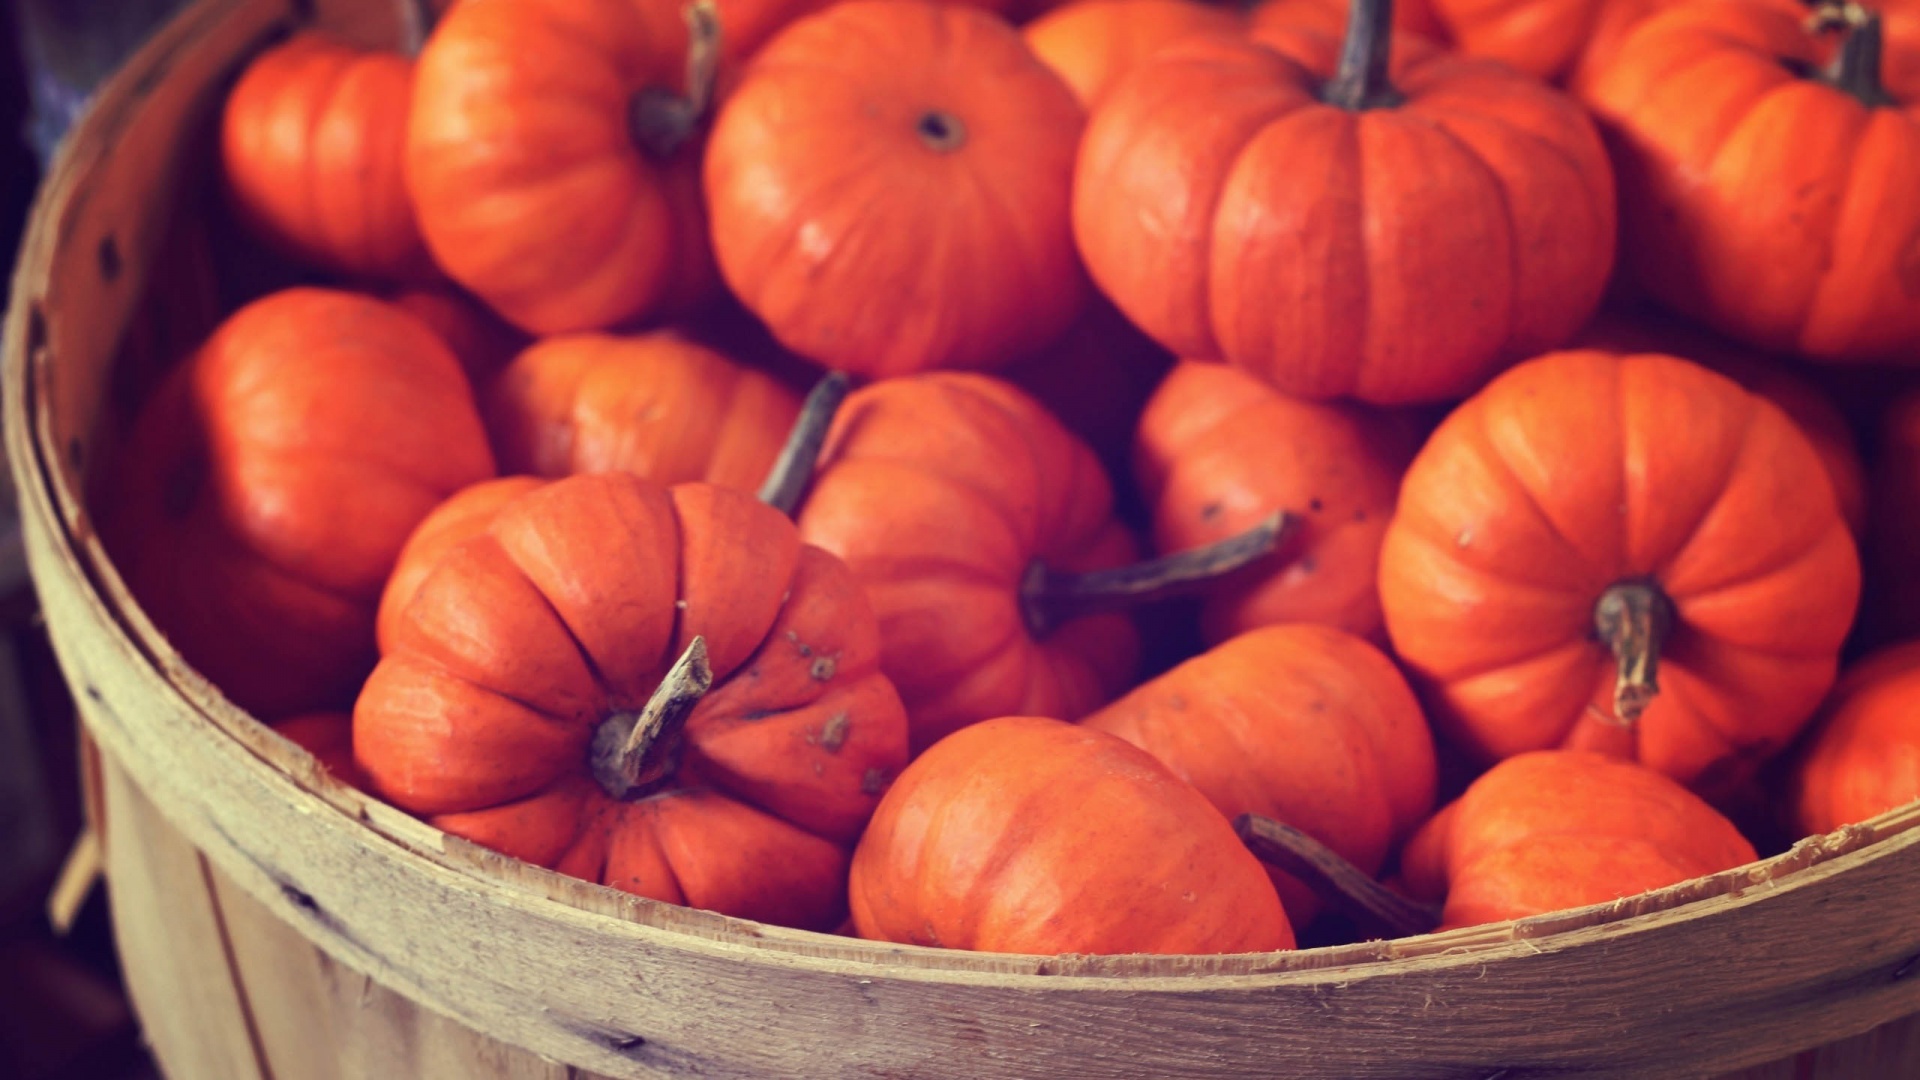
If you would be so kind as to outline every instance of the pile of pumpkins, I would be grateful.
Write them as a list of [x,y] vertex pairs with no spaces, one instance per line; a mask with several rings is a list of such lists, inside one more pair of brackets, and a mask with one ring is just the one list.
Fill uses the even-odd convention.
[[950,948],[1028,953],[1247,952],[1488,922],[1611,900],[1718,871],[1920,797],[1920,640],[1919,503],[1920,217],[1920,4],[1735,0],[1268,0],[1250,7],[1171,0],[843,0],[462,0],[422,13],[415,49],[375,53],[302,30],[250,59],[223,104],[213,190],[215,284],[180,355],[159,355],[93,501],[113,563],[160,630],[218,689],[376,798],[508,855],[635,894],[787,926]]

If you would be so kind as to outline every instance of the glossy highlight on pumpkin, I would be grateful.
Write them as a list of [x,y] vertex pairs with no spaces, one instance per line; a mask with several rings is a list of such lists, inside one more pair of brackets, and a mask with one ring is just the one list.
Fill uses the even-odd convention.
[[854,856],[849,894],[854,925],[860,937],[968,950],[1019,953],[1232,953],[1292,948],[1295,936],[1267,874],[1205,797],[1143,751],[1114,736],[1049,719],[1008,716],[987,720],[948,737],[915,759],[884,798]]

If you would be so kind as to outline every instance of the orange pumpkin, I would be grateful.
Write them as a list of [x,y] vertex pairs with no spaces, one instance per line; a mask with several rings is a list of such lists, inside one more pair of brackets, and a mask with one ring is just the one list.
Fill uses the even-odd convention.
[[330,271],[387,281],[428,279],[436,273],[421,236],[403,178],[407,116],[403,107],[412,90],[414,61],[397,53],[364,50],[315,32],[301,32],[264,51],[249,64],[227,98],[221,124],[220,149],[224,180],[238,217],[275,248],[300,261]]
[[493,474],[494,464],[465,378],[452,354],[422,322],[378,300],[330,290],[300,288],[272,294],[232,314],[194,356],[177,368],[141,412],[98,513],[108,550],[142,607],[185,658],[240,706],[270,718],[348,704],[374,661],[374,608],[403,542],[417,523],[448,494]]
[[1712,807],[1667,777],[1634,764],[1587,752],[1541,751],[1518,755],[1493,767],[1420,829],[1402,852],[1402,877],[1416,898],[1445,901],[1441,930],[1495,922],[1611,901],[1744,865],[1757,857],[1752,845]]
[[1909,641],[1877,651],[1846,670],[1817,718],[1792,773],[1789,804],[1797,835],[1823,834],[1870,818],[1920,799],[1920,641]]
[[847,855],[889,779],[906,761],[905,722],[899,699],[879,669],[874,619],[857,583],[837,559],[801,542],[790,520],[740,492],[698,483],[665,488],[611,472],[553,481],[487,507],[469,503],[411,556],[434,559],[408,591],[392,590],[383,655],[354,708],[354,750],[374,792],[450,832],[531,862],[656,899],[792,926],[828,930],[844,918]]
[[493,385],[485,414],[502,470],[554,477],[586,472],[625,471],[663,485],[698,480],[751,492],[763,481],[800,409],[799,397],[780,382],[671,331],[629,337],[589,334],[550,337],[524,351]]
[[968,950],[1038,954],[1079,953],[1235,953],[1292,948],[1295,940],[1284,909],[1262,867],[1206,799],[1148,754],[1110,735],[1046,718],[1008,717],[989,720],[945,738],[907,767],[882,801],[853,858],[849,891],[854,924],[860,937]]
[[1402,62],[1387,79],[1389,0],[1361,0],[1338,69],[1306,67],[1258,44],[1192,38],[1147,60],[1096,108],[1082,142],[1074,198],[1074,230],[1092,278],[1136,324],[1184,358],[1225,359],[1287,393],[1313,398],[1352,396],[1381,404],[1439,400],[1466,394],[1506,363],[1568,340],[1596,307],[1613,260],[1614,202],[1611,171],[1596,131],[1577,104],[1496,64],[1442,56]]
[[1530,76],[1554,82],[1569,74],[1589,54],[1605,55],[1617,47],[1618,39],[1637,21],[1669,4],[1660,0],[1574,0],[1560,3],[1543,0],[1431,0],[1437,20],[1462,53],[1499,60]]
[[1636,311],[1631,314],[1607,313],[1583,330],[1573,347],[1618,352],[1657,352],[1692,360],[1737,381],[1747,390],[1771,401],[1798,425],[1820,455],[1843,516],[1856,536],[1863,530],[1867,513],[1867,483],[1864,466],[1850,422],[1833,399],[1784,361],[1748,350],[1657,311]]
[[[1433,810],[1437,768],[1432,740],[1422,713],[1403,676],[1383,653],[1355,636],[1328,627],[1297,625],[1262,628],[1237,637],[1147,682],[1082,721],[1083,726],[1115,735],[1147,751],[1207,797],[1226,818],[1252,813],[1282,821],[1305,832],[1368,874],[1378,873],[1392,848]],[[1277,870],[1272,874],[1285,908],[1297,925],[1310,921],[1320,904],[1308,886]]]
[[1213,590],[1201,615],[1206,640],[1215,644],[1256,627],[1293,622],[1324,623],[1367,638],[1384,636],[1376,580],[1380,547],[1415,440],[1401,418],[1351,403],[1315,403],[1278,393],[1241,371],[1223,365],[1183,362],[1160,384],[1142,415],[1136,440],[1135,477],[1151,511],[1155,549],[1166,552],[1190,549],[1235,535],[1278,509],[1295,516],[1301,522],[1282,555],[1263,576],[1239,575]]
[[1381,554],[1379,591],[1396,653],[1426,685],[1431,717],[1485,760],[1561,745],[1633,758],[1700,790],[1725,791],[1794,737],[1829,689],[1860,592],[1859,560],[1818,454],[1779,408],[1700,366],[1667,356],[1568,352],[1539,357],[1508,372],[1453,412],[1422,448],[1406,475]]
[[1681,5],[1637,24],[1609,63],[1586,85],[1586,97],[1618,148],[1624,259],[1648,296],[1745,343],[1828,362],[1875,361],[1912,364],[1920,352],[1920,203],[1908,197],[1920,182],[1920,120],[1886,90],[1879,76],[1883,38],[1877,16],[1838,36],[1809,32],[1804,17],[1770,4],[1719,0]]
[[1062,77],[1085,107],[1092,108],[1115,83],[1149,55],[1182,38],[1203,34],[1240,34],[1247,21],[1239,11],[1190,0],[1078,0],[1055,9],[1026,25],[1022,32],[1032,52]]
[[460,362],[477,394],[483,394],[492,381],[530,340],[519,330],[505,323],[489,309],[459,289],[441,285],[405,290],[393,296],[391,303],[422,320],[439,335]]
[[689,34],[672,5],[601,0],[517,0],[511,3],[461,3],[448,12],[420,55],[408,124],[406,181],[426,243],[446,272],[512,322],[537,335],[596,329],[696,304],[711,291],[712,275],[697,176],[703,118],[713,92],[720,33],[710,4],[688,7],[695,33]]
[[977,9],[918,0],[856,0],[792,24],[761,51],[717,119],[705,165],[705,190],[712,210],[714,251],[727,284],[788,348],[830,366],[863,375],[889,376],[939,367],[992,368],[1058,339],[1080,312],[1087,292],[1067,221],[1074,155],[1085,115],[1071,92],[1002,19]]
[[915,752],[966,724],[1004,715],[1040,715],[1075,719],[1112,698],[1133,676],[1139,649],[1137,631],[1123,614],[1101,613],[1079,616],[1057,595],[1052,608],[1042,592],[1046,570],[1071,573],[1121,566],[1136,554],[1132,539],[1113,515],[1109,483],[1093,453],[1029,396],[997,378],[967,373],[938,372],[874,383],[850,395],[834,423],[797,521],[802,538],[844,558],[872,600],[880,628],[882,664],[907,704]]

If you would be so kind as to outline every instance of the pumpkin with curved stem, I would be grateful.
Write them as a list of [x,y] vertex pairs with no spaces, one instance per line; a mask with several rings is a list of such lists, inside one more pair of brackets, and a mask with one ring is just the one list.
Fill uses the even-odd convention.
[[977,9],[918,0],[855,0],[792,24],[763,49],[716,121],[705,164],[705,191],[712,210],[714,251],[726,283],[786,347],[829,366],[876,378],[941,367],[1000,366],[1061,336],[1082,309],[1087,291],[1067,220],[1074,154],[1085,116],[1070,90],[1002,19]]
[[386,281],[428,280],[437,272],[423,242],[403,177],[407,117],[394,103],[407,101],[412,91],[415,64],[408,54],[360,49],[319,32],[300,32],[260,54],[248,65],[226,100],[220,130],[220,155],[225,186],[241,220],[274,247],[307,264],[340,273]]
[[1416,898],[1445,902],[1441,930],[1507,920],[1614,900],[1744,865],[1758,858],[1752,846],[1725,817],[1670,778],[1637,765],[1584,751],[1540,751],[1515,756],[1493,767],[1416,832],[1402,853],[1402,878]]
[[511,498],[499,486],[438,523],[438,536],[418,542],[408,555],[433,561],[423,574],[404,564],[395,572],[413,583],[388,592],[382,658],[354,708],[354,746],[373,791],[441,828],[529,861],[653,898],[794,926],[828,930],[843,919],[847,855],[889,779],[906,761],[905,721],[898,697],[878,668],[879,643],[870,607],[843,563],[800,540],[790,520],[743,493],[698,482],[666,488],[610,472],[543,483]]
[[298,288],[269,295],[232,314],[194,356],[174,370],[139,415],[98,509],[103,540],[141,606],[183,656],[239,705],[268,719],[348,704],[374,661],[374,608],[402,545],[416,524],[450,493],[493,474],[494,466],[465,376],[447,347],[420,321],[377,299],[329,290]]
[[1114,83],[1149,55],[1182,38],[1203,34],[1239,34],[1244,32],[1246,18],[1234,9],[1188,0],[1078,0],[1055,9],[1027,24],[1021,31],[1033,53],[1061,76],[1084,105],[1091,108]]
[[1139,655],[1138,631],[1114,608],[1161,594],[1168,585],[1204,580],[1267,554],[1282,538],[1284,522],[1275,518],[1237,542],[1182,556],[1171,565],[1125,566],[1136,552],[1128,532],[1113,516],[1109,484],[1095,456],[1029,396],[999,379],[970,373],[936,372],[870,384],[850,396],[836,418],[797,521],[803,538],[843,557],[871,596],[880,624],[884,667],[907,703],[915,752],[961,727],[996,716],[1036,714],[1074,720],[1114,697],[1132,677]]
[[1779,408],[1700,366],[1667,356],[1566,352],[1541,357],[1509,371],[1454,411],[1432,435],[1407,472],[1380,557],[1380,597],[1394,649],[1428,691],[1429,716],[1485,760],[1559,745],[1633,758],[1702,791],[1725,791],[1795,736],[1830,687],[1860,593],[1859,559],[1817,453]]
[[1024,953],[1234,953],[1292,948],[1295,940],[1286,913],[1260,864],[1203,796],[1146,753],[1113,736],[1049,719],[1004,716],[947,736],[907,767],[882,801],[853,858],[849,896],[856,933],[871,939],[972,950]]
[[487,400],[486,417],[502,470],[554,477],[586,472],[625,471],[663,485],[698,480],[752,492],[764,478],[799,410],[799,397],[781,383],[672,331],[658,331],[631,337],[589,334],[550,337],[522,352],[495,382]]
[[1797,835],[1823,834],[1870,818],[1920,799],[1920,646],[1920,641],[1909,641],[1874,652],[1845,671],[1815,722],[1791,775],[1789,804]]
[[1821,458],[1843,517],[1857,537],[1865,526],[1868,499],[1865,467],[1850,423],[1835,402],[1816,385],[1795,372],[1788,362],[1759,354],[1654,310],[1631,314],[1606,313],[1584,329],[1572,347],[1617,352],[1657,352],[1695,361],[1740,383],[1747,390],[1769,400],[1789,416],[1812,443]]
[[1612,135],[1621,174],[1622,251],[1644,291],[1660,303],[1749,344],[1827,362],[1913,363],[1920,343],[1920,206],[1906,196],[1920,183],[1920,118],[1886,90],[1879,75],[1883,38],[1879,17],[1861,12],[1859,24],[1835,36],[1808,30],[1805,18],[1769,4],[1721,1],[1686,4],[1637,23],[1615,55],[1586,85],[1585,98]]
[[1380,545],[1415,440],[1396,417],[1353,403],[1315,403],[1281,394],[1240,371],[1222,365],[1183,362],[1163,380],[1142,415],[1136,439],[1134,476],[1151,512],[1155,548],[1177,552],[1230,537],[1279,509],[1298,518],[1299,528],[1271,570],[1259,578],[1236,576],[1212,591],[1201,614],[1204,636],[1213,645],[1260,626],[1296,622],[1324,623],[1364,637],[1384,637],[1376,581]]
[[448,12],[420,55],[408,124],[406,181],[426,243],[447,273],[513,323],[538,335],[595,329],[697,304],[711,292],[713,274],[698,183],[701,130],[714,90],[721,31],[711,3],[699,0],[684,9],[692,31],[675,23],[681,12],[670,5],[601,0],[518,0],[512,3],[460,3]]
[[[1424,717],[1403,676],[1383,653],[1355,636],[1328,627],[1297,625],[1258,629],[1235,638],[1147,682],[1081,721],[1083,726],[1115,735],[1147,751],[1203,794],[1229,819],[1249,813],[1277,819],[1308,834],[1368,874],[1378,873],[1392,848],[1431,812],[1437,780],[1434,747]],[[1309,886],[1277,870],[1273,876],[1286,910],[1298,926],[1309,922],[1320,906]]]
[[1092,278],[1136,324],[1184,358],[1227,360],[1287,393],[1316,399],[1347,396],[1384,404],[1442,400],[1466,394],[1505,364],[1568,341],[1596,307],[1613,261],[1615,210],[1611,170],[1594,125],[1572,100],[1494,63],[1441,56],[1388,68],[1390,0],[1356,2],[1337,68],[1313,70],[1258,44],[1193,38],[1154,55],[1103,100],[1088,123],[1075,180],[1073,228]]

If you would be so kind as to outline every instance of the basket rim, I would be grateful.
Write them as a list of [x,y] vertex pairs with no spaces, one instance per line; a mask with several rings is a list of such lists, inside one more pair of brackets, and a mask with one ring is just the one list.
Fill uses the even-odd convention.
[[[490,885],[506,885],[561,912],[677,934],[692,948],[703,942],[748,948],[772,963],[821,963],[855,974],[884,970],[887,976],[928,982],[991,975],[1134,989],[1217,989],[1224,986],[1362,978],[1405,970],[1407,964],[1482,963],[1517,953],[1535,953],[1631,935],[1680,919],[1700,918],[1813,883],[1920,843],[1920,800],[1823,836],[1805,837],[1783,854],[1632,897],[1516,920],[1397,939],[1270,953],[1209,956],[1049,956],[974,952],[874,942],[775,926],[637,897],[525,864],[458,839],[330,777],[312,756],[233,704],[179,656],[128,591],[89,523],[82,488],[69,469],[45,399],[55,361],[47,324],[45,286],[57,261],[80,255],[66,227],[87,179],[104,166],[108,150],[139,117],[138,100],[109,111],[90,106],[62,145],[35,199],[15,273],[4,333],[4,369],[0,371],[5,444],[24,529],[44,529],[59,553],[52,564],[43,555],[30,560],[36,590],[45,595],[52,574],[81,589],[96,621],[113,635],[122,653],[149,667],[209,738],[232,744],[281,782],[290,797],[353,820],[373,843],[396,845],[420,859]],[[137,98],[205,28],[245,6],[245,0],[203,0],[179,15],[113,77],[93,100]]]

